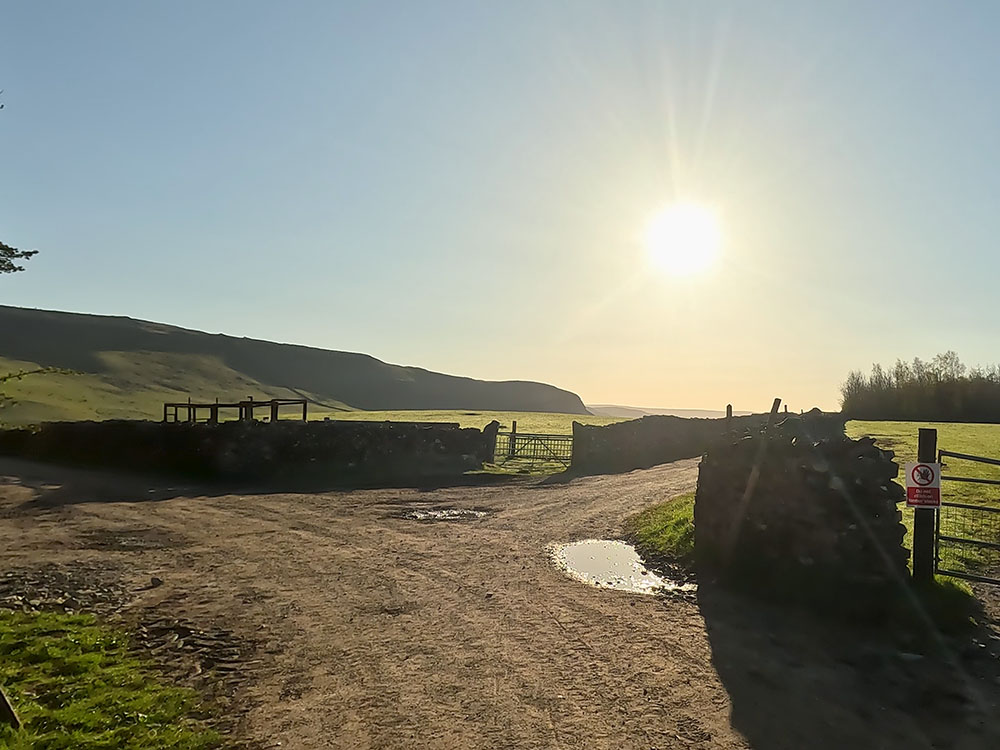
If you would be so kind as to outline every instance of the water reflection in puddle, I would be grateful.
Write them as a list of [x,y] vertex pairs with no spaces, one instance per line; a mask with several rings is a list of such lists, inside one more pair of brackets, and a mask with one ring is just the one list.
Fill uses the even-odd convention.
[[688,592],[696,590],[696,585],[691,583],[678,583],[662,577],[648,570],[634,548],[625,542],[613,540],[586,540],[568,544],[558,545],[552,548],[552,556],[557,565],[575,579],[595,586],[643,594],[654,594],[662,592]]
[[409,520],[426,521],[451,521],[470,520],[485,517],[488,513],[487,511],[452,508],[440,508],[436,509],[416,509],[404,512],[401,517]]

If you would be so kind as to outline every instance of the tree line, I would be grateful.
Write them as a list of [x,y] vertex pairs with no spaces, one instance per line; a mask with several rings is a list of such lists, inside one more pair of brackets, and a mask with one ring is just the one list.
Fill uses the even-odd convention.
[[911,362],[898,361],[890,368],[875,363],[869,375],[857,370],[850,373],[841,387],[841,408],[846,417],[855,419],[978,422],[1000,423],[1000,365],[967,368],[954,351],[947,351],[926,362],[917,357]]

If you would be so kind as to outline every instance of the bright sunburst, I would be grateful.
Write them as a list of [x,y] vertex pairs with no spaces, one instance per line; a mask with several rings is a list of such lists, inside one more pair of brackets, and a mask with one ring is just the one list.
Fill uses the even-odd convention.
[[692,274],[703,270],[710,266],[719,252],[722,242],[722,233],[716,216],[709,208],[693,202],[680,202],[668,206],[655,215],[648,224],[645,235],[645,247],[653,263],[668,272],[680,275]]

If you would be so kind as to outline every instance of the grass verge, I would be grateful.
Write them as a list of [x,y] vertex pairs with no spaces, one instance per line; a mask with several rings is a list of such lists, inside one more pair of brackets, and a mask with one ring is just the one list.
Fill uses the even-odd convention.
[[688,568],[693,563],[694,551],[694,493],[687,493],[647,508],[626,522],[626,535],[643,558],[660,561],[665,561]]
[[204,750],[221,747],[221,737],[205,725],[207,713],[193,690],[165,685],[158,681],[145,663],[128,654],[128,642],[125,634],[99,624],[93,616],[0,611],[0,682],[21,720],[22,729],[0,728],[0,747],[12,750],[98,750],[125,749]]

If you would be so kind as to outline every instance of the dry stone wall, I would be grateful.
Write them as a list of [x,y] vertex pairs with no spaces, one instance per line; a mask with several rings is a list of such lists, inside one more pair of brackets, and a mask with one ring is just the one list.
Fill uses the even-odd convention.
[[177,474],[206,478],[281,479],[328,479],[372,483],[457,475],[480,467],[492,458],[497,426],[495,422],[484,430],[460,428],[456,425],[354,421],[274,422],[239,421],[218,424],[164,423],[141,421],[106,421],[102,422],[52,422],[33,428],[0,431],[0,455],[83,466]]
[[[701,455],[718,441],[729,439],[734,435],[756,434],[767,422],[768,414],[716,419],[693,419],[670,416],[647,416],[640,419],[600,426],[586,425],[574,422],[572,471],[581,474],[620,473]],[[780,419],[790,424],[799,424],[817,439],[832,435],[843,435],[844,421],[840,415],[813,410],[803,415],[779,415]]]
[[[839,607],[878,608],[887,593],[907,577],[908,550],[902,544],[905,531],[898,506],[906,491],[894,481],[900,470],[892,452],[880,450],[871,438],[852,440],[843,436],[816,441],[803,434],[800,425],[785,425],[769,433],[721,443],[712,447],[701,461],[695,506],[695,548],[699,575],[712,575],[779,596]],[[759,468],[756,484],[749,496],[744,495],[755,466]]]

